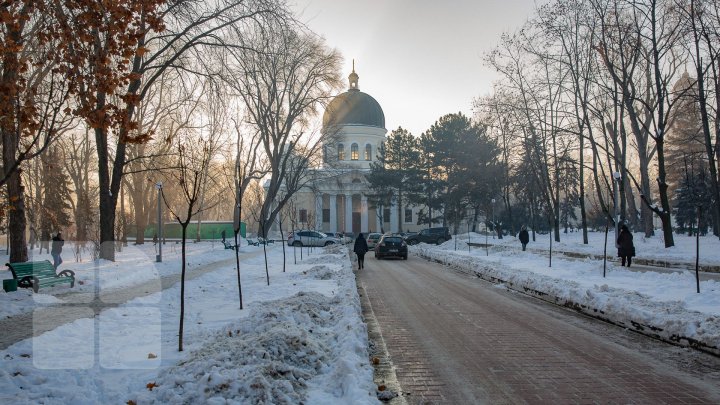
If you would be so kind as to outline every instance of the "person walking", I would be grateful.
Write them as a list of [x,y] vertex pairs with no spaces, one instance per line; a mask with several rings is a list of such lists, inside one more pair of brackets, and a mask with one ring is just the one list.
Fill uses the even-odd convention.
[[221,233],[222,242],[225,243],[226,239],[226,231],[224,228]]
[[364,269],[364,257],[366,253],[369,249],[368,248],[367,242],[362,233],[359,234],[355,241],[354,245],[354,249],[353,249],[356,254],[358,258],[358,269]]
[[525,251],[526,247],[529,242],[529,234],[525,225],[523,225],[518,235],[518,239],[519,239],[522,245],[522,250]]
[[64,238],[63,240],[61,234],[59,231],[56,236],[52,238],[51,252],[54,262],[54,266],[56,270],[62,262],[61,254],[64,243]]
[[627,267],[631,267],[631,259],[635,254],[635,248],[633,242],[633,236],[626,225],[622,225],[617,241],[618,255],[621,259],[621,265],[625,266],[627,262]]

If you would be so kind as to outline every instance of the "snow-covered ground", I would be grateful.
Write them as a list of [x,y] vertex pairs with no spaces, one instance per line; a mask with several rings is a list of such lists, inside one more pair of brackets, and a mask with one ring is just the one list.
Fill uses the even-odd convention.
[[[0,403],[93,404],[118,403],[314,403],[377,403],[369,358],[366,325],[362,322],[359,300],[347,251],[343,246],[328,250],[316,249],[294,265],[293,249],[289,248],[286,269],[283,273],[282,250],[278,243],[268,250],[269,286],[267,280],[262,247],[241,248],[241,276],[244,310],[239,310],[239,298],[233,250],[223,250],[222,244],[202,243],[188,245],[189,274],[208,263],[231,259],[229,263],[186,282],[184,351],[178,353],[179,283],[159,293],[128,301],[93,318],[93,309],[61,295],[69,290],[67,284],[33,294],[27,290],[0,294],[0,318],[53,307],[59,311],[86,311],[88,317],[79,319],[36,337],[21,341],[0,352]],[[163,263],[156,263],[152,244],[139,247],[130,246],[117,255],[117,262],[73,262],[67,254],[61,269],[73,268],[79,281],[73,292],[94,292],[99,300],[122,287],[135,288],[159,282],[159,277],[179,273],[179,247],[165,245]],[[2,271],[2,278],[9,278],[9,272]],[[34,256],[33,260],[45,260],[44,256]]]
[[[186,281],[184,352],[177,352],[180,285],[105,309],[95,318],[89,301],[112,303],[114,292],[160,285],[160,278],[180,273],[179,245],[165,245],[162,263],[156,263],[153,244],[125,248],[114,262],[75,261],[67,245],[61,269],[74,269],[79,281],[70,296],[67,284],[35,293],[25,290],[0,294],[0,319],[16,319],[36,310],[39,315],[48,310],[85,312],[86,316],[31,339],[22,340],[0,352],[0,403],[197,403],[377,403],[369,357],[366,327],[361,318],[360,307],[350,260],[346,248],[318,249],[296,261],[290,248],[284,273],[280,245],[268,249],[269,286],[267,282],[262,247],[243,246],[241,250],[241,275],[244,309],[240,310],[233,252],[216,243],[205,242],[188,244],[188,275],[199,275]],[[612,321],[661,329],[669,341],[674,335],[720,348],[720,283],[710,280],[700,282],[701,293],[696,293],[694,273],[684,270],[674,273],[632,272],[608,261],[605,278],[601,259],[568,259],[556,254],[548,267],[549,235],[539,235],[524,253],[514,237],[487,240],[494,246],[487,250],[475,247],[468,250],[466,233],[440,246],[420,245],[410,251],[468,272],[504,282],[509,288],[545,294],[562,304],[578,307]],[[635,234],[638,258],[658,258],[692,264],[695,258],[695,239],[677,236],[675,248],[665,249],[660,238],[645,239]],[[580,233],[563,234],[563,243],[553,243],[553,250],[602,254],[604,234],[590,234],[590,245],[580,244]],[[701,263],[720,266],[720,242],[714,237],[701,238]],[[470,242],[485,243],[485,235],[470,234]],[[80,294],[90,297],[85,305],[76,299]],[[34,255],[33,260],[49,259],[49,255]],[[0,271],[0,278],[10,278],[9,271]]]

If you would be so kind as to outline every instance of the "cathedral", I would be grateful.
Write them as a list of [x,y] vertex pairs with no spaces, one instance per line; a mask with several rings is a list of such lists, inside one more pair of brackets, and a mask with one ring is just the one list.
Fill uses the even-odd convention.
[[[290,208],[295,210],[296,228],[319,230],[326,233],[341,232],[363,233],[374,232],[400,232],[418,229],[417,220],[417,210],[410,206],[404,207],[399,213],[397,205],[386,207],[372,207],[368,201],[369,185],[366,177],[370,172],[370,164],[375,161],[387,133],[384,113],[379,103],[370,95],[361,91],[358,84],[359,77],[354,68],[349,77],[349,89],[338,95],[329,103],[323,116],[322,134],[326,142],[322,145],[323,157],[323,167],[313,169],[312,177],[316,180],[296,194]],[[283,224],[290,223],[284,214]],[[402,216],[398,222],[398,213]]]

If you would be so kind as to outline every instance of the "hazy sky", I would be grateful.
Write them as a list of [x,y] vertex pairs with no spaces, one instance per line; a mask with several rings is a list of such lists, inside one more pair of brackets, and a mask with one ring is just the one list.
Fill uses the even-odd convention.
[[468,115],[472,114],[472,102],[475,97],[489,93],[492,82],[497,77],[493,71],[483,65],[482,56],[498,43],[501,33],[515,30],[531,15],[536,0],[289,0],[296,2],[296,9],[301,18],[312,30],[326,39],[328,45],[337,49],[344,55],[343,77],[350,74],[354,58],[360,90],[373,96],[383,108],[386,120],[386,127],[390,132],[400,126],[418,136],[443,115],[460,111]]

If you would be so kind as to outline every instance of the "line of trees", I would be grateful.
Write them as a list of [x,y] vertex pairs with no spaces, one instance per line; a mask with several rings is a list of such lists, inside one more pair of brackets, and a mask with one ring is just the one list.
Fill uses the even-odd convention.
[[[53,233],[69,227],[80,245],[90,241],[94,256],[114,261],[117,243],[131,232],[127,225],[134,223],[136,243],[144,243],[145,228],[156,221],[157,183],[163,183],[163,201],[173,212],[187,212],[179,173],[185,170],[178,162],[201,159],[186,155],[198,151],[207,156],[193,213],[194,220],[227,219],[248,198],[261,212],[240,213],[241,218],[258,216],[264,233],[290,196],[310,180],[303,174],[316,162],[323,135],[310,124],[323,103],[339,88],[340,55],[296,20],[285,4],[280,0],[156,1],[121,0],[113,2],[26,0],[0,4],[2,69],[0,80],[0,129],[3,157],[0,180],[5,192],[0,219],[7,227],[11,263],[28,260],[28,240],[43,247]],[[268,178],[269,193],[263,194],[260,178]],[[188,142],[206,147],[189,149]]]
[[555,0],[539,8],[534,16],[516,32],[503,35],[499,44],[486,57],[486,62],[502,76],[492,94],[476,99],[477,119],[485,124],[502,149],[501,159],[505,167],[503,197],[507,212],[513,200],[527,201],[526,211],[538,214],[553,227],[555,239],[559,241],[561,224],[567,224],[572,214],[579,210],[579,221],[587,244],[587,228],[614,222],[615,204],[622,220],[649,237],[654,234],[653,217],[660,218],[665,247],[674,246],[672,219],[683,228],[696,222],[694,213],[703,206],[710,216],[704,223],[720,236],[720,199],[717,168],[720,98],[720,7],[714,2],[690,0]]

